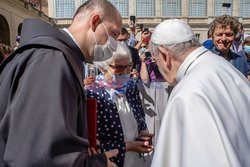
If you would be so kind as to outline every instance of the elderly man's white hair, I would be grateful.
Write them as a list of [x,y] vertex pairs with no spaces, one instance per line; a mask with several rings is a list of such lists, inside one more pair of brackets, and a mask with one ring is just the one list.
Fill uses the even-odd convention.
[[111,58],[105,61],[99,62],[94,62],[95,68],[96,66],[99,70],[104,71],[102,70],[107,70],[110,64],[115,60],[123,59],[126,58],[128,59],[130,63],[132,63],[132,59],[130,50],[129,49],[126,45],[121,43],[122,42],[117,42],[117,48],[116,52],[113,52],[113,54]]
[[171,20],[166,20],[159,24],[155,29],[152,35],[150,43],[150,52],[154,55],[158,55],[159,51],[158,47],[161,46],[167,49],[171,50],[174,56],[179,57],[189,48],[192,47],[198,47],[202,45],[200,43],[193,33],[191,27],[185,22],[181,20],[177,19],[169,19]]

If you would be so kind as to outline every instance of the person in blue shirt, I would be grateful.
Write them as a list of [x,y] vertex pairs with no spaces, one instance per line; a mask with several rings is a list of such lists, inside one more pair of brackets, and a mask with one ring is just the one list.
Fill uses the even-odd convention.
[[238,31],[238,21],[234,18],[230,16],[226,15],[222,15],[224,16],[217,17],[212,23],[211,28],[211,32],[214,45],[210,50],[214,53],[225,58],[227,60],[236,68],[246,77],[247,77],[248,68],[246,56],[244,52],[243,51],[238,53],[233,52],[230,48],[231,47],[236,35]]
[[213,42],[211,34],[211,29],[209,29],[207,33],[207,41],[206,39],[203,43],[203,46],[208,49],[210,49],[214,46],[213,43]]
[[247,77],[250,82],[250,36],[249,36],[247,37],[246,38],[243,43],[243,49],[245,52],[247,56],[247,60],[248,68]]

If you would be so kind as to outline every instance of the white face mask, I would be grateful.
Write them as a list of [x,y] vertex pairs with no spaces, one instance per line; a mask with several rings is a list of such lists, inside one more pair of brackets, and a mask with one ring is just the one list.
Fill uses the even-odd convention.
[[109,35],[105,25],[102,22],[102,26],[103,25],[108,36],[108,38],[106,44],[102,45],[98,45],[96,40],[96,36],[94,32],[93,31],[94,39],[96,44],[94,50],[94,60],[92,61],[103,61],[108,59],[112,57],[113,52],[115,52],[117,48],[117,42],[114,38]]

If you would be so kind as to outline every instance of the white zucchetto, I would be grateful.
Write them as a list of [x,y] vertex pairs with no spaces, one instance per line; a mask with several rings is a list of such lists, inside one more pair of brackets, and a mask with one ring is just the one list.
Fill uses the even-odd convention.
[[156,27],[151,37],[151,41],[155,44],[162,45],[160,44],[167,45],[171,45],[178,44],[184,42],[186,42],[194,38],[195,38],[195,36],[192,31],[191,27],[185,22],[181,20],[177,19],[170,19],[162,22]]

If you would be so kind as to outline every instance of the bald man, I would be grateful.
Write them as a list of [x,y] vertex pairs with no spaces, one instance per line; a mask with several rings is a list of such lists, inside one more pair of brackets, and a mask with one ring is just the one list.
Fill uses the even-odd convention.
[[99,61],[108,59],[116,49],[117,45],[115,41],[119,34],[122,23],[120,14],[114,6],[109,2],[105,0],[90,0],[79,7],[69,28],[59,31],[52,26],[42,21],[34,19],[29,19],[24,21],[20,45],[19,49],[7,59],[0,67],[0,166],[16,166],[20,167],[43,166],[63,166],[68,167],[72,166],[91,167],[114,166],[116,165],[108,160],[117,154],[117,150],[113,150],[102,154],[89,155],[88,151],[89,147],[89,143],[87,137],[87,120],[85,108],[85,102],[82,82],[83,78],[83,61]]

